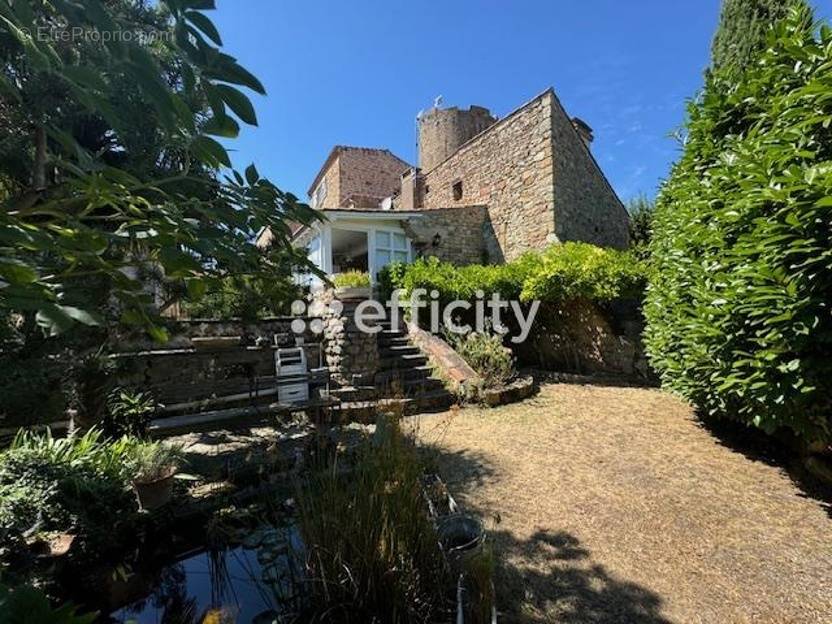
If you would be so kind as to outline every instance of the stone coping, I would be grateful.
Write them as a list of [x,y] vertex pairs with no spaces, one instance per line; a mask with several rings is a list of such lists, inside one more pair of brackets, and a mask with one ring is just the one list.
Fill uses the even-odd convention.
[[476,393],[482,382],[481,378],[467,362],[446,342],[441,338],[422,329],[410,321],[407,325],[408,333],[414,344],[428,357],[431,364],[437,368],[440,376],[449,384],[454,392],[466,397]]
[[488,407],[493,407],[521,401],[535,394],[538,388],[534,378],[531,375],[517,379],[502,387],[482,390],[480,394],[482,400]]

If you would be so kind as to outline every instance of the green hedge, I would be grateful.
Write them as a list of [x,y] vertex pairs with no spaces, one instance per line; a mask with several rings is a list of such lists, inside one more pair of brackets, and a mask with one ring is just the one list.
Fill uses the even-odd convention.
[[598,301],[612,300],[620,297],[639,296],[644,286],[646,275],[645,265],[629,252],[600,248],[586,243],[569,242],[554,245],[539,253],[529,252],[512,262],[500,265],[478,265],[456,266],[433,257],[421,258],[409,265],[393,265],[383,272],[381,279],[382,291],[388,294],[394,287],[410,292],[415,288],[438,291],[441,304],[456,300],[473,301],[477,296],[477,291],[482,291],[486,297],[497,292],[503,299],[529,301],[537,299],[545,303],[555,303],[582,298]]
[[832,30],[825,26],[816,34],[808,11],[796,9],[770,33],[767,49],[738,82],[717,72],[709,76],[702,96],[690,104],[686,148],[658,198],[651,251],[654,265],[645,307],[647,352],[665,384],[709,414],[735,418],[770,432],[784,426],[809,439],[830,438],[829,414],[832,385],[832,238]]

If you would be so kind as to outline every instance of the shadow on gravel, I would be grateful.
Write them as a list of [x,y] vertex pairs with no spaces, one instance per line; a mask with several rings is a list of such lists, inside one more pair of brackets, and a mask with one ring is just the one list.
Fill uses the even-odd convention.
[[817,502],[832,519],[832,486],[821,481],[808,472],[803,463],[798,443],[787,436],[770,436],[759,430],[737,422],[700,416],[698,422],[719,444],[751,460],[781,469],[792,481],[804,497]]
[[469,451],[450,452],[436,445],[423,445],[426,451],[464,511],[480,516],[485,521],[497,566],[495,582],[501,623],[548,623],[553,622],[599,624],[667,624],[671,622],[659,614],[663,598],[642,586],[613,577],[603,566],[593,562],[591,552],[572,534],[564,532],[539,531],[527,540],[518,540],[510,532],[499,529],[500,517],[472,505],[466,492],[471,492],[490,478],[497,476],[494,468],[483,455]]

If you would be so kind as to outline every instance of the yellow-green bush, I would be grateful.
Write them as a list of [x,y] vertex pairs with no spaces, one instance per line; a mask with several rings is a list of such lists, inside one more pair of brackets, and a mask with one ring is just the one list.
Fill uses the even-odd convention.
[[370,275],[366,272],[355,270],[351,270],[333,275],[331,279],[333,285],[339,288],[369,288],[371,285]]
[[579,242],[569,242],[552,246],[541,252],[529,252],[509,263],[498,265],[478,265],[456,266],[433,257],[420,259],[409,265],[392,265],[381,276],[382,287],[388,290],[399,288],[409,293],[416,288],[438,291],[440,304],[460,300],[473,301],[479,291],[487,297],[497,292],[504,300],[540,300],[545,303],[556,303],[581,298],[597,301],[606,301],[621,297],[640,296],[646,277],[645,265],[630,253]]

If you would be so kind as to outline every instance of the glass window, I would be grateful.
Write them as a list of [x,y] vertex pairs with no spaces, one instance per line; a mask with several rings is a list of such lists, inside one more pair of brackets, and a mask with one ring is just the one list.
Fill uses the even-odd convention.
[[405,235],[398,233],[394,233],[393,237],[394,243],[394,249],[399,250],[407,250],[407,239]]

